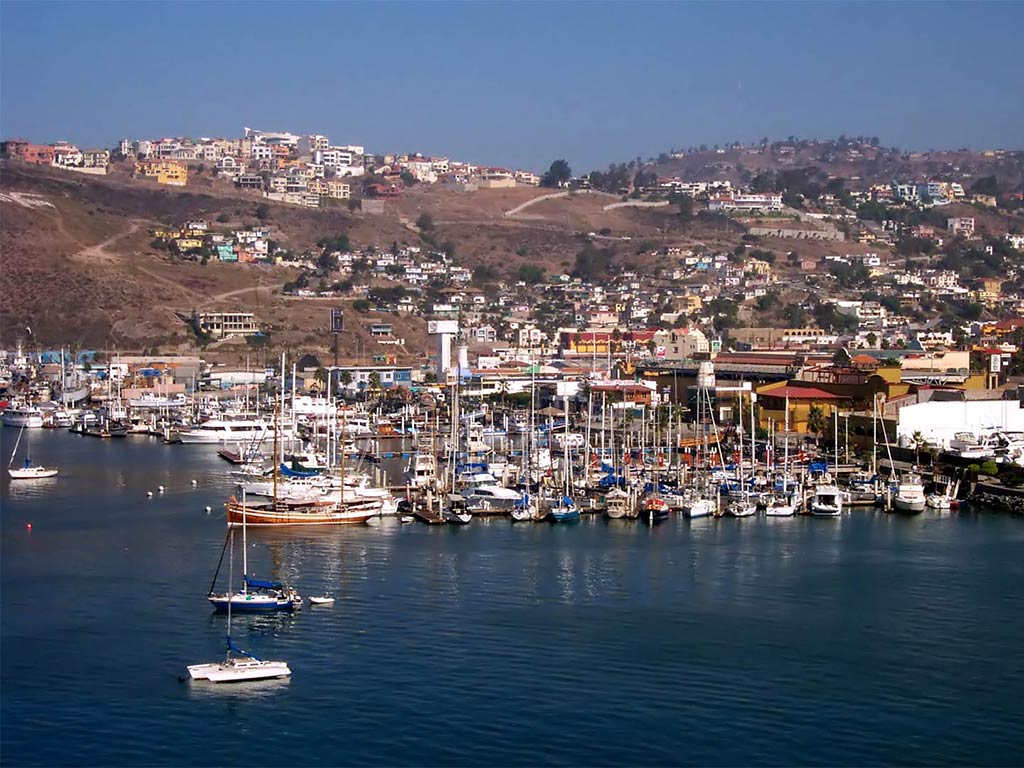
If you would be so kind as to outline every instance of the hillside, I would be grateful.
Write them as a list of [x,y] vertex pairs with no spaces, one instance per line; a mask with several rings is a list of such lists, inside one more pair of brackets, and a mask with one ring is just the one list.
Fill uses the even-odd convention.
[[1024,152],[978,152],[965,149],[921,152],[905,152],[895,148],[878,147],[852,142],[847,144],[833,141],[804,141],[794,140],[752,147],[698,148],[682,153],[665,153],[642,164],[643,168],[661,177],[677,177],[689,180],[728,180],[735,184],[748,184],[757,174],[809,167],[818,168],[824,178],[842,178],[850,180],[851,189],[865,188],[871,184],[899,180],[940,178],[949,181],[958,181],[967,187],[980,177],[994,176],[1004,189],[1020,191],[1024,182]]
[[[258,223],[256,209],[262,199],[220,186],[174,189],[118,177],[93,177],[6,163],[0,177],[0,251],[4,255],[0,281],[0,345],[11,346],[30,326],[37,342],[48,347],[67,343],[82,347],[188,349],[195,339],[176,313],[198,309],[251,310],[271,333],[274,343],[324,354],[331,340],[326,333],[329,306],[349,306],[342,356],[390,353],[409,360],[421,360],[427,345],[423,318],[351,312],[351,299],[300,299],[281,295],[281,287],[296,276],[296,270],[263,266],[182,261],[152,246],[152,230],[198,217],[213,221],[224,213],[227,227]],[[309,249],[322,237],[346,233],[356,247],[388,248],[394,243],[424,246],[423,235],[414,223],[421,213],[429,212],[436,222],[429,235],[434,242],[448,245],[458,262],[469,268],[487,264],[499,278],[511,277],[522,264],[539,265],[549,274],[570,270],[589,232],[605,232],[599,239],[628,263],[644,263],[635,242],[651,245],[686,242],[729,245],[738,238],[738,230],[680,224],[673,210],[603,210],[612,198],[583,195],[538,203],[517,216],[505,217],[505,212],[547,192],[533,188],[457,192],[415,187],[399,201],[387,204],[384,215],[371,215],[340,208],[313,210],[272,203],[265,224],[282,246],[298,253]],[[382,348],[368,333],[370,323],[390,322],[404,346]]]

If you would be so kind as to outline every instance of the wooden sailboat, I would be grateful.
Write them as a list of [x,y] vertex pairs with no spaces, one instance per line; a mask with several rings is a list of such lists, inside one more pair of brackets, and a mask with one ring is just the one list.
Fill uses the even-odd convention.
[[380,513],[381,501],[375,498],[366,498],[352,503],[344,501],[344,485],[341,500],[323,499],[291,501],[280,499],[278,491],[280,464],[278,436],[280,431],[277,427],[279,409],[275,408],[273,494],[271,502],[255,503],[240,502],[233,495],[225,505],[227,525],[232,526],[278,527],[283,526],[323,526],[363,524]]

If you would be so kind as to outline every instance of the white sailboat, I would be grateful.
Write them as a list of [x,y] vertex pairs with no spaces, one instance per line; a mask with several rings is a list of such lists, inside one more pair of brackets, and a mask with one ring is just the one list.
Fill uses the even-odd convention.
[[58,474],[58,468],[49,468],[36,465],[32,465],[31,460],[26,450],[26,456],[22,467],[16,468],[13,465],[21,439],[27,425],[22,424],[8,466],[8,473],[12,479],[18,479],[22,480],[31,479],[39,479],[53,477]]
[[[741,398],[738,410],[738,457],[737,467],[739,488],[739,495],[730,501],[726,511],[728,515],[735,517],[749,517],[756,514],[756,504],[752,497],[750,490],[746,488],[746,484],[743,469],[743,409]],[[754,459],[752,455],[752,469],[755,465]]]
[[[286,677],[291,675],[291,671],[286,661],[274,660],[262,660],[240,649],[233,644],[231,637],[231,622],[232,618],[231,605],[233,601],[229,600],[227,606],[226,654],[224,662],[214,662],[187,666],[191,680],[204,680],[216,683],[244,682]],[[228,595],[232,594],[233,550],[234,529],[230,529],[229,534],[230,553],[229,558],[229,586]],[[233,656],[232,651],[239,655]]]

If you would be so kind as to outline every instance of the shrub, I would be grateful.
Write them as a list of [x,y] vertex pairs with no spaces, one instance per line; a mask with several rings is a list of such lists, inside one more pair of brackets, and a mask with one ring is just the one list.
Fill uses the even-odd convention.
[[998,465],[992,461],[987,461],[982,463],[979,471],[982,474],[990,476],[994,476],[998,474]]

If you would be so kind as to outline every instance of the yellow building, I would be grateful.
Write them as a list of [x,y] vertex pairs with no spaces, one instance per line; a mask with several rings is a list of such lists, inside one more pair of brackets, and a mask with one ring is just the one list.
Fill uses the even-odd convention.
[[689,315],[701,311],[703,302],[701,295],[689,294],[680,298],[681,300],[680,308],[682,312]]
[[203,238],[187,237],[180,237],[173,241],[178,250],[182,252],[201,249],[204,244]]
[[764,429],[768,429],[772,421],[777,429],[783,429],[787,421],[787,405],[788,407],[788,427],[791,432],[802,433],[811,432],[810,426],[812,410],[817,409],[821,415],[821,422],[819,428],[830,423],[834,412],[849,406],[850,398],[835,394],[816,387],[794,386],[785,381],[757,388],[757,411],[759,426]]
[[155,180],[159,183],[177,186],[186,186],[188,173],[187,165],[176,161],[160,160],[153,160],[149,161],[137,161],[135,167],[135,175]]

